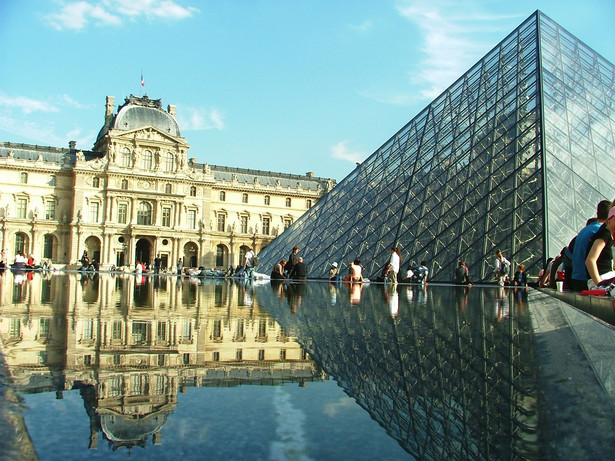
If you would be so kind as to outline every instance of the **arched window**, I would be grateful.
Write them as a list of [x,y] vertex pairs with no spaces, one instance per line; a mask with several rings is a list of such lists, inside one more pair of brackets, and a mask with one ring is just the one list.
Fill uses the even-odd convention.
[[167,172],[172,172],[174,169],[174,157],[172,153],[168,152],[164,154],[164,170]]
[[264,204],[266,205],[270,205],[270,197],[269,195],[265,195],[264,198]]
[[44,258],[49,259],[53,258],[54,238],[51,234],[46,234],[44,237],[44,241],[43,256]]
[[246,193],[242,193],[242,203],[248,203],[248,194]]
[[124,147],[121,153],[120,162],[121,167],[123,167],[127,168],[131,166],[131,156],[130,149],[126,147]]
[[27,184],[28,180],[28,173],[24,172],[21,172],[20,175],[20,183],[25,184]]
[[152,209],[151,205],[146,202],[140,202],[137,211],[137,224],[144,225],[151,225]]
[[306,201],[306,205],[307,209],[310,209],[312,206],[312,201],[313,200],[309,199]]
[[15,244],[14,253],[17,254],[17,252],[24,252],[25,254],[26,236],[22,233],[17,233],[15,236]]
[[54,175],[50,175],[48,185],[53,186],[57,185],[56,184],[56,176]]
[[128,188],[128,180],[126,179],[122,179],[121,184],[121,189],[123,190],[127,190]]
[[286,207],[291,207],[291,198],[286,197],[288,198],[285,199],[285,203]]
[[228,251],[225,245],[221,244],[218,244],[216,248],[216,266],[220,267],[224,267],[225,265],[225,256],[227,255]]
[[219,196],[219,200],[221,201],[225,201],[226,199],[226,195],[225,191],[220,191]]
[[169,183],[168,182],[165,186],[165,193],[167,194],[171,194],[172,192],[172,185]]
[[196,197],[197,193],[196,194],[197,190],[196,186],[191,186],[190,188],[189,195],[193,197]]
[[153,161],[153,155],[151,151],[147,150],[143,152],[142,159],[142,168],[145,170],[150,170],[152,169]]

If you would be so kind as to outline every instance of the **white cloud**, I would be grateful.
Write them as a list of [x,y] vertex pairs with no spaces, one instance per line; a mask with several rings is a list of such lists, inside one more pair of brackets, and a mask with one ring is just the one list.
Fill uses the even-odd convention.
[[353,163],[357,163],[361,162],[364,158],[364,154],[357,151],[351,151],[347,146],[347,141],[341,141],[334,145],[331,149],[332,157],[338,159],[345,160]]
[[334,419],[338,414],[343,412],[348,409],[352,409],[357,406],[355,401],[346,397],[342,397],[336,401],[326,404],[323,411],[326,415]]
[[75,100],[67,94],[63,94],[61,97],[62,102],[64,102],[67,106],[78,109],[84,109],[88,108],[88,106],[79,102]]
[[87,26],[91,20],[95,20],[98,25],[117,25],[121,23],[121,18],[108,12],[102,7],[98,5],[93,5],[84,1],[65,4],[59,12],[47,16],[49,23],[58,30],[69,29],[80,30]]
[[[399,2],[397,9],[402,16],[416,25],[422,36],[422,40],[420,49],[424,56],[417,65],[418,72],[408,72],[411,82],[423,88],[420,94],[423,98],[432,99],[440,94],[493,46],[497,43],[497,38],[506,31],[507,24],[503,21],[502,26],[498,27],[498,22],[515,16],[493,15],[473,11],[475,4],[471,1],[460,1],[435,0],[428,2],[412,0]],[[494,32],[498,35],[490,41],[490,32]]]
[[22,137],[26,139],[30,139],[42,145],[60,145],[61,139],[54,134],[52,125],[36,123],[21,119],[17,119],[4,114],[0,114],[0,122],[1,130],[8,133]]
[[199,11],[196,7],[184,7],[173,1],[169,0],[105,0],[104,2],[107,7],[112,10],[116,10],[118,14],[124,15],[132,17],[144,16],[150,19],[156,18],[173,19],[178,20],[190,17]]
[[16,109],[21,110],[24,114],[29,114],[33,112],[58,112],[57,108],[47,102],[21,96],[16,96],[12,97],[0,93],[0,106],[10,110],[11,109]]
[[346,26],[350,29],[355,31],[359,33],[364,33],[370,30],[373,26],[373,22],[371,20],[367,20],[360,24],[349,24]]
[[224,129],[225,125],[223,120],[223,116],[217,109],[208,110],[200,108],[183,107],[181,113],[178,111],[176,118],[179,125],[185,130],[201,131],[215,129],[220,130]]
[[91,2],[81,1],[65,3],[59,12],[48,15],[47,20],[52,26],[58,30],[68,29],[79,30],[86,28],[91,22],[97,25],[121,25],[124,19],[137,20],[142,17],[148,20],[162,19],[179,20],[190,17],[199,12],[198,8],[190,7],[184,7],[172,0],[108,0],[96,1]]

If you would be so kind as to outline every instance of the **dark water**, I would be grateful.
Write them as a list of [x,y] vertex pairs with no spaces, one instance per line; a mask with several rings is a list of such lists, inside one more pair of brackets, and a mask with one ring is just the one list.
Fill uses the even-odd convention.
[[40,459],[271,459],[275,460],[342,459],[502,459],[539,458],[534,353],[525,291],[506,289],[367,285],[350,286],[313,282],[303,285],[240,284],[232,281],[192,280],[185,278],[66,274],[40,275],[17,280],[8,272],[0,281],[0,330],[2,350],[23,409],[11,406],[8,411],[23,415],[23,425],[1,421],[2,432],[19,431],[21,450],[32,449]]

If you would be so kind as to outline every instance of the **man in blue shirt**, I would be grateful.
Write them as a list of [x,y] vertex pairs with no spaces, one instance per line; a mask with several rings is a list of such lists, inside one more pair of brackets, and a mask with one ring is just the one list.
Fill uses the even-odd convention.
[[585,263],[588,251],[588,244],[591,238],[598,230],[607,218],[611,207],[611,202],[607,200],[602,200],[597,207],[597,219],[590,223],[578,233],[575,239],[574,248],[572,258],[572,267],[571,286],[572,290],[577,291],[587,290],[587,283],[589,276]]

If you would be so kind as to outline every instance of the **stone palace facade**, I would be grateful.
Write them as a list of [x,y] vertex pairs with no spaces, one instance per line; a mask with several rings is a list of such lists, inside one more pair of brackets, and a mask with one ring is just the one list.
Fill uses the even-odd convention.
[[249,246],[259,252],[335,186],[335,180],[315,177],[312,173],[297,175],[202,164],[188,156],[189,145],[180,134],[173,104],[164,110],[160,101],[131,95],[114,113],[114,97],[107,97],[104,124],[91,151],[79,150],[72,141],[68,148],[45,147],[5,142],[0,144],[0,207],[1,243],[9,263],[17,251],[32,254],[37,261],[45,260],[59,268],[76,268],[85,249],[103,268],[133,266],[137,260],[150,263],[160,253],[164,267],[172,269],[181,258],[185,267],[229,268],[240,263]]

